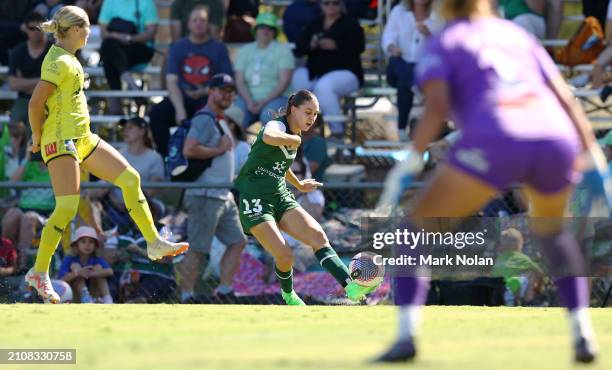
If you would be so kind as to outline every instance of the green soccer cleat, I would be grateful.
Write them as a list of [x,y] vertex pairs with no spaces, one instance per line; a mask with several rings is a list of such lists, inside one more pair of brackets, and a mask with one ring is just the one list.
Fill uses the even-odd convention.
[[292,306],[306,306],[306,305],[302,300],[294,291],[289,292],[291,293],[287,293],[281,290],[281,294],[283,299],[286,303],[287,305]]
[[376,290],[380,285],[380,284],[370,287],[363,286],[359,285],[353,281],[352,281],[345,287],[345,291],[348,298],[353,301],[358,302],[364,299],[366,295]]

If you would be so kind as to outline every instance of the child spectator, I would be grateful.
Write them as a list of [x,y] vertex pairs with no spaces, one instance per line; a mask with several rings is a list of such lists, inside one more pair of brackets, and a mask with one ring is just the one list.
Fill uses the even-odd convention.
[[76,301],[83,303],[90,303],[94,302],[105,303],[113,303],[108,284],[107,279],[113,275],[113,270],[105,260],[98,256],[101,246],[96,231],[92,228],[88,226],[82,226],[77,229],[72,244],[71,255],[66,256],[63,260],[58,274],[58,278],[70,284]]

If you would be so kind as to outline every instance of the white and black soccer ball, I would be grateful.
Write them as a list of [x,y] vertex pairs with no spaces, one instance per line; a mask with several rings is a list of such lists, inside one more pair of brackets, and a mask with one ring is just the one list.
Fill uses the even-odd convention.
[[349,272],[352,279],[359,285],[370,287],[379,285],[383,281],[384,275],[384,265],[377,265],[374,261],[375,254],[370,252],[361,252],[353,257],[349,265]]
[[53,288],[59,296],[60,298],[60,303],[71,303],[73,300],[73,293],[70,285],[66,282],[62,280],[54,280],[56,279],[52,280],[52,284]]

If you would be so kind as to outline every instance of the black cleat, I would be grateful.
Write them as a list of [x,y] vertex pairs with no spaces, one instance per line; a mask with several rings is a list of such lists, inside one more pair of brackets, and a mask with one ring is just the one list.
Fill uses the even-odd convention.
[[396,341],[387,352],[386,352],[372,362],[379,363],[404,362],[414,359],[416,355],[416,349],[412,338],[404,340]]
[[590,363],[594,361],[596,357],[597,352],[596,350],[596,346],[593,340],[589,340],[583,337],[576,342],[574,346],[575,354],[575,362],[580,363]]

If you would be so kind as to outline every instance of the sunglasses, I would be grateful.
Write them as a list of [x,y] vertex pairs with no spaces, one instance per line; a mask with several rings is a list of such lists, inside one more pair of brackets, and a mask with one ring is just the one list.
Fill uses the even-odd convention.
[[321,3],[325,6],[326,6],[335,5],[333,6],[338,6],[340,5],[340,1],[325,1]]

